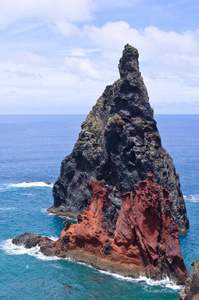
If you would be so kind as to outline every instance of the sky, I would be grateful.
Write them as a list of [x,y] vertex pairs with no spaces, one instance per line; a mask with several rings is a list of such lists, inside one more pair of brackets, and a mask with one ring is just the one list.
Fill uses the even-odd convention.
[[106,86],[111,84],[119,78],[118,65],[124,46],[128,43],[138,49],[140,70],[149,94],[149,100],[156,114],[199,114],[199,0],[109,0],[10,0],[0,1],[0,114],[87,114],[103,92]]

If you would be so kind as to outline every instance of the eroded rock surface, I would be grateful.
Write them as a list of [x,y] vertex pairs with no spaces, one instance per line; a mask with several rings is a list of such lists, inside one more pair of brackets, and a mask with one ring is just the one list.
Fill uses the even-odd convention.
[[186,214],[185,206],[180,187],[178,174],[176,174],[172,158],[162,146],[160,136],[153,118],[153,111],[149,103],[148,94],[139,70],[138,57],[138,51],[133,47],[126,45],[119,63],[120,79],[116,81],[113,85],[107,86],[104,92],[88,115],[86,119],[82,124],[82,130],[71,154],[66,157],[62,162],[60,175],[53,188],[54,205],[49,210],[54,213],[65,214],[72,217],[76,217],[80,213],[88,206],[88,201],[92,196],[90,185],[90,180],[104,180],[112,206],[119,211],[121,206],[121,195],[129,191],[135,191],[134,184],[146,179],[146,174],[150,173],[154,174],[154,178],[160,186],[164,186],[170,191],[171,207],[173,219],[183,232],[185,231],[189,224]]
[[88,209],[83,212],[82,216],[76,224],[72,224],[69,220],[64,222],[64,228],[59,239],[55,243],[53,247],[45,246],[41,247],[41,251],[47,255],[57,255],[61,257],[69,256],[90,263],[99,268],[116,272],[125,275],[136,277],[142,275],[155,279],[161,279],[167,276],[174,281],[180,284],[185,282],[189,274],[185,266],[182,258],[178,236],[179,227],[174,222],[171,215],[171,202],[167,189],[158,185],[153,179],[153,175],[148,173],[148,178],[140,183],[135,185],[135,193],[129,192],[122,195],[122,203],[120,213],[118,217],[112,210],[111,203],[108,196],[108,191],[104,187],[102,181],[92,181],[91,184],[93,192],[93,197],[90,201]]
[[191,265],[193,266],[193,273],[191,277],[190,277],[186,280],[186,284],[184,288],[180,293],[180,300],[199,300],[199,258],[198,261],[193,261]]

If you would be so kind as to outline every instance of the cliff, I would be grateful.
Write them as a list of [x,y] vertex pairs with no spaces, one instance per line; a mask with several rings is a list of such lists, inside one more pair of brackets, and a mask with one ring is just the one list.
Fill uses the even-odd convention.
[[[82,213],[84,214],[78,216],[76,224],[72,224],[68,218],[63,224],[64,228],[59,239],[55,242],[47,240],[40,250],[43,254],[51,256],[68,257],[68,256],[93,265],[98,268],[105,270],[109,270],[127,276],[137,277],[141,275],[157,280],[162,279],[167,276],[172,280],[179,284],[183,284],[189,275],[182,258],[178,236],[179,228],[174,222],[171,216],[171,203],[167,189],[159,186],[153,179],[153,174],[147,174],[149,178],[135,185],[136,193],[129,192],[122,195],[122,203],[119,217],[112,206],[109,197],[108,192],[104,187],[101,181],[92,181],[93,198],[89,201],[89,208]],[[21,239],[20,236],[12,241],[15,243],[23,240],[23,234]]]
[[138,51],[133,47],[126,45],[119,63],[120,79],[116,81],[113,85],[107,86],[104,92],[88,115],[86,119],[82,124],[82,130],[71,154],[66,157],[62,162],[60,175],[53,188],[54,205],[48,210],[55,213],[67,215],[74,218],[88,206],[88,199],[92,198],[92,193],[90,185],[90,180],[104,180],[106,190],[108,191],[111,204],[119,212],[121,205],[121,195],[130,191],[135,192],[135,184],[147,178],[146,174],[150,173],[154,174],[154,178],[160,186],[165,186],[170,192],[172,217],[181,230],[185,231],[189,224],[186,214],[186,210],[182,194],[180,188],[179,177],[176,173],[172,158],[162,146],[160,136],[153,115],[153,111],[149,103],[148,94],[139,70],[138,56]]

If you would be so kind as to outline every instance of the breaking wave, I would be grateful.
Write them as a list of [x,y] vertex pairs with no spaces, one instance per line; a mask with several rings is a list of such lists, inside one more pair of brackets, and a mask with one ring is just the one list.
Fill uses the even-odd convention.
[[[96,270],[102,274],[110,276],[112,276],[118,280],[126,281],[135,283],[144,282],[150,286],[159,286],[169,288],[175,290],[181,290],[182,286],[181,285],[177,285],[173,282],[167,277],[165,279],[159,280],[156,281],[146,277],[142,276],[138,278],[126,277],[109,271],[105,271],[97,269],[94,267],[86,263],[77,261],[74,259],[69,257],[67,258],[61,258],[56,256],[50,257],[52,256],[46,256],[38,250],[40,250],[40,247],[38,246],[28,249],[23,246],[18,246],[12,243],[12,239],[9,239],[0,244],[0,248],[5,251],[6,255],[22,255],[26,254],[34,257],[41,260],[45,261],[49,261],[66,260],[75,263],[80,264],[93,269]],[[51,236],[50,238],[54,240],[57,240],[57,238]]]
[[153,280],[144,276],[141,276],[138,278],[127,277],[108,271],[99,270],[100,273],[112,276],[118,279],[119,280],[133,282],[137,283],[140,282],[145,282],[150,286],[160,286],[170,288],[174,290],[178,290],[182,289],[182,286],[178,285],[177,285],[173,282],[167,277],[165,279],[159,280]]
[[185,202],[186,201],[195,202],[199,202],[199,194],[194,194],[192,195],[187,195],[189,196],[184,195]]
[[20,187],[24,188],[33,187],[53,187],[53,183],[51,182],[38,182],[28,181],[26,182],[25,182],[14,184],[7,185],[10,187]]
[[43,208],[42,207],[41,212],[49,216],[54,216],[56,215],[52,213],[47,210],[47,208]]
[[39,182],[27,181],[25,182],[13,184],[6,184],[0,187],[0,191],[4,191],[8,189],[17,188],[22,188],[39,187],[48,187],[52,188],[53,187],[53,183],[51,182]]
[[[28,249],[23,246],[24,245],[19,246],[12,243],[12,239],[5,240],[7,241],[2,242],[0,248],[5,251],[6,254],[9,255],[22,255],[26,254],[34,257],[38,259],[51,261],[54,260],[60,260],[60,258],[56,257],[49,257],[44,255],[39,251],[40,249],[40,247],[38,246]],[[52,236],[51,239],[53,239]]]

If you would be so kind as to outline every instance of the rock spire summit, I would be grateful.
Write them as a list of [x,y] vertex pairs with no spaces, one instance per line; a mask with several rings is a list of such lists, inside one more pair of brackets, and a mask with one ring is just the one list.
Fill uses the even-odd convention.
[[119,70],[121,78],[122,79],[128,76],[129,73],[133,73],[138,71],[139,69],[139,64],[138,62],[139,54],[137,49],[128,44],[124,47],[123,54],[123,55],[119,62]]

